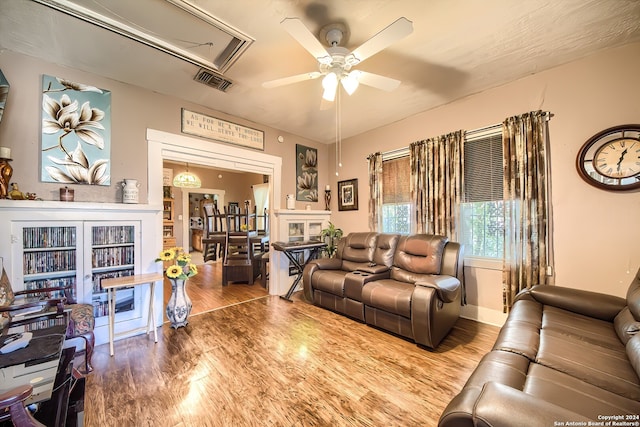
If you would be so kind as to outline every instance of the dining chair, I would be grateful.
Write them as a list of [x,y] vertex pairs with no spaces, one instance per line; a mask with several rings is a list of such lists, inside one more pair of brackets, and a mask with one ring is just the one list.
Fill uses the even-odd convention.
[[223,286],[227,286],[229,282],[244,281],[251,285],[254,280],[254,267],[252,259],[252,253],[250,232],[246,231],[231,231],[230,227],[233,220],[232,216],[227,216],[227,223],[228,228],[226,232],[225,247],[225,255],[223,264],[222,275]]
[[225,216],[221,214],[214,200],[214,204],[207,204],[203,206],[205,216],[203,242],[203,254],[204,262],[211,260],[216,261],[218,257],[222,258],[224,255],[225,233]]

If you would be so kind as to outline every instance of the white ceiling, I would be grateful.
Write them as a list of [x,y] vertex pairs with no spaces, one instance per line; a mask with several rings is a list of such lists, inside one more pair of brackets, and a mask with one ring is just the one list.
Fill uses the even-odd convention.
[[360,64],[355,68],[402,80],[401,87],[390,93],[361,85],[353,96],[342,96],[342,137],[347,138],[455,100],[588,55],[602,49],[640,41],[640,1],[636,0],[222,0],[140,0],[126,2],[127,9],[114,11],[115,0],[56,0],[62,2],[73,1],[155,37],[206,44],[185,50],[207,57],[210,47],[189,20],[172,18],[172,8],[177,15],[184,12],[174,5],[187,2],[250,38],[247,50],[224,71],[224,77],[234,82],[226,94],[192,80],[200,67],[163,52],[30,0],[1,0],[0,5],[0,49],[7,49],[167,94],[251,121],[324,143],[333,143],[335,136],[335,111],[319,109],[322,91],[320,79],[301,82],[285,87],[266,89],[260,85],[265,81],[316,70],[316,60],[283,29],[280,23],[285,17],[299,17],[316,36],[323,25],[338,22],[346,23],[351,33],[346,48],[354,49],[402,15],[413,22],[414,30],[412,34]]

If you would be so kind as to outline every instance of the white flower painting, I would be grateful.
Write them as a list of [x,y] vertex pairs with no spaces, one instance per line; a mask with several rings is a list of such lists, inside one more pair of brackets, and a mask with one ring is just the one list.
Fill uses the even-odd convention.
[[42,134],[41,181],[71,184],[110,185],[110,142],[111,92],[99,88],[45,75],[43,79],[42,114]]
[[301,201],[314,202],[318,202],[318,188],[317,177],[318,173],[317,164],[317,149],[308,147],[296,143],[296,189],[296,200]]

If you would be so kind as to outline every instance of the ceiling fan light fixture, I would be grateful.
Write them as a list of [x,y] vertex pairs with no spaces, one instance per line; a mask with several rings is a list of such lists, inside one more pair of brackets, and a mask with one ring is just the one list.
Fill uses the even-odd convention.
[[358,78],[359,74],[357,71],[352,71],[341,79],[341,83],[348,95],[352,95],[356,90],[358,88],[359,84]]
[[338,77],[334,72],[330,72],[323,78],[322,85],[324,90],[323,95],[323,99],[333,102],[335,98],[338,81]]

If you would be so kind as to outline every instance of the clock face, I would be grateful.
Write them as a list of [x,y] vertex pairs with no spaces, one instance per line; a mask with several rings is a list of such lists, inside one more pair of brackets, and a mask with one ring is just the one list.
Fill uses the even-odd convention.
[[612,141],[602,146],[596,151],[593,162],[594,169],[604,176],[615,179],[619,179],[631,177],[640,174],[640,140],[629,138],[622,138]]
[[580,175],[586,182],[596,187],[607,190],[622,191],[640,189],[640,125],[623,125],[607,129],[591,137],[583,146],[578,154],[577,161],[577,168]]

